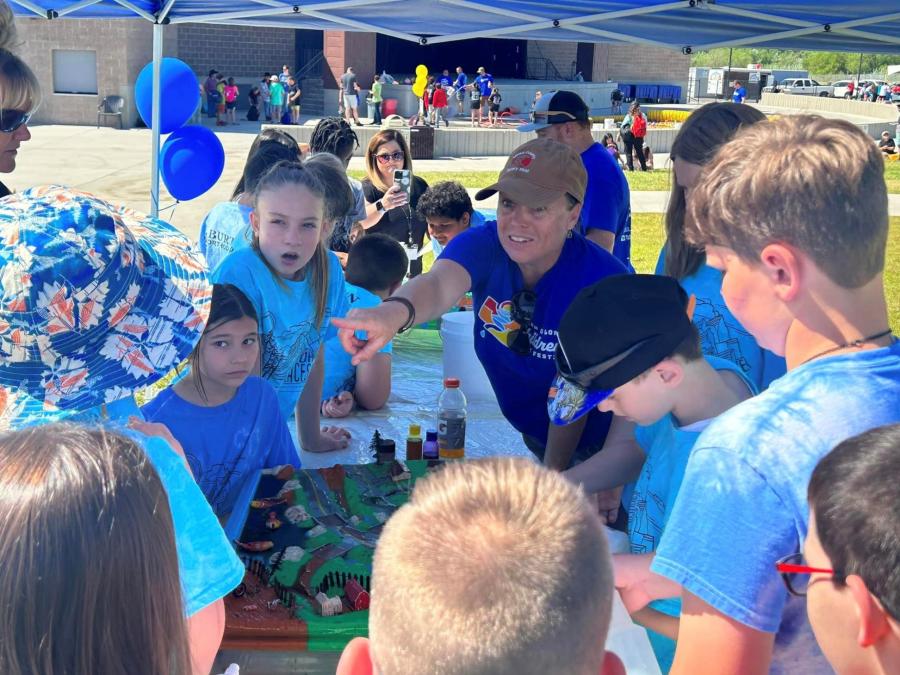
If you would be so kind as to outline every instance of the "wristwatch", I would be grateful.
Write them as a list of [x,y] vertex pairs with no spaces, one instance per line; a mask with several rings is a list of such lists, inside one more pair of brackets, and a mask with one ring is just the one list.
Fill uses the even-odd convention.
[[376,211],[381,212],[385,211],[384,204],[383,206],[382,200],[379,200],[375,202]]

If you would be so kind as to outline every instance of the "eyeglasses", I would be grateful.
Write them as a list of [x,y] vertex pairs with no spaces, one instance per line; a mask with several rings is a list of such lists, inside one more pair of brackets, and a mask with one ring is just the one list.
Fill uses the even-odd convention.
[[510,332],[509,347],[515,354],[522,356],[529,355],[531,350],[530,339],[530,329],[533,322],[537,298],[536,294],[532,290],[524,289],[513,295],[511,302],[512,306],[511,311],[512,318],[520,327]]
[[776,569],[780,574],[787,589],[790,594],[800,597],[806,597],[810,574],[829,574],[836,583],[843,583],[845,578],[842,573],[829,569],[811,567],[806,565],[802,553],[794,553],[779,560],[776,564]]
[[387,164],[393,161],[402,161],[406,158],[404,152],[400,151],[398,151],[391,153],[386,153],[375,155],[375,156],[379,163],[383,164]]
[[31,112],[16,110],[2,110],[0,113],[0,132],[7,133],[12,133],[22,126],[28,123],[32,115]]

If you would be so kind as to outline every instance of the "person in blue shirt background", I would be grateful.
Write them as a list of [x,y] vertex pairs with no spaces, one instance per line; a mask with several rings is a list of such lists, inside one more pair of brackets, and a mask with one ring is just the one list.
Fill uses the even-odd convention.
[[740,104],[744,103],[747,94],[746,89],[743,84],[736,80],[733,85],[734,87],[732,99],[733,103]]
[[[548,139],[537,139],[522,145],[511,154],[497,182],[477,193],[478,200],[500,192],[497,221],[466,230],[453,239],[429,272],[408,282],[376,308],[350,311],[345,319],[333,319],[344,345],[357,364],[375,355],[398,331],[441,316],[470,289],[473,295],[475,352],[486,372],[504,416],[523,436],[525,442],[549,467],[566,468],[574,457],[584,460],[603,445],[611,415],[594,411],[569,427],[551,426],[547,411],[547,393],[556,373],[554,363],[559,319],[579,289],[609,275],[627,271],[617,259],[576,232],[587,179],[581,159],[571,148]],[[369,339],[364,343],[355,336],[357,330],[365,330]]]
[[247,478],[259,469],[288,464],[300,467],[300,460],[285,420],[278,407],[277,395],[269,382],[251,375],[259,355],[259,328],[255,309],[243,293],[234,286],[217,284],[213,287],[210,315],[202,337],[189,358],[190,370],[183,378],[161,392],[141,409],[148,421],[163,423],[181,444],[195,479],[219,518],[227,517],[233,509],[237,495]]
[[[368,410],[377,410],[384,406],[391,392],[392,345],[389,341],[373,359],[353,367],[350,356],[343,348],[335,335],[325,343],[325,373],[321,411],[324,417],[345,417],[356,407]],[[350,249],[345,270],[347,305],[350,309],[375,307],[398,288],[406,276],[409,260],[401,244],[388,235],[375,233],[361,237]],[[366,339],[362,333],[359,339]]]
[[448,69],[444,69],[441,76],[438,77],[437,80],[444,88],[452,86],[454,81],[450,74]]
[[471,226],[484,225],[485,217],[473,209],[471,199],[467,191],[460,183],[453,181],[442,181],[429,187],[419,200],[417,207],[418,217],[427,223],[430,240],[430,252],[423,254],[423,271],[428,271],[452,239]]
[[455,91],[455,95],[457,103],[457,116],[462,116],[466,113],[464,109],[466,97],[466,90],[468,79],[461,66],[457,66],[456,71],[457,75],[453,84]]
[[693,319],[699,330],[704,354],[723,358],[736,363],[760,392],[786,371],[784,359],[760,347],[753,335],[743,327],[727,306],[722,295],[722,273],[707,264],[704,250],[687,242],[685,234],[685,216],[688,192],[697,186],[702,168],[711,161],[717,151],[741,129],[766,120],[765,115],[753,107],[720,102],[707,104],[695,110],[685,122],[674,140],[671,152],[673,171],[672,187],[665,218],[666,240],[657,262],[656,273],[671,276],[678,280],[688,293],[696,297],[696,307]]
[[492,75],[488,74],[483,66],[478,68],[477,72],[478,74],[474,80],[472,85],[476,91],[478,91],[480,96],[478,114],[478,122],[480,125],[483,121],[483,114],[485,109],[489,104],[489,100],[494,79]]
[[622,169],[601,143],[595,142],[592,135],[589,108],[579,95],[570,91],[549,91],[536,100],[532,114],[532,122],[518,127],[521,132],[535,131],[540,138],[549,138],[567,145],[580,154],[588,176],[588,182],[579,227],[581,234],[611,253],[631,271],[631,211],[629,186]]
[[[622,504],[627,510],[631,554],[650,563],[649,554],[656,549],[677,496],[692,447],[703,429],[718,415],[757,392],[731,361],[702,356],[698,331],[691,321],[692,301],[674,279],[652,275],[621,275],[607,278],[583,290],[572,303],[560,323],[557,362],[559,373],[549,405],[553,422],[568,424],[595,407],[615,414],[603,451],[564,473],[569,480],[582,484],[589,493],[626,485]],[[665,599],[634,613],[633,618],[649,629],[650,640],[664,674],[672,666],[681,605],[677,599]]]

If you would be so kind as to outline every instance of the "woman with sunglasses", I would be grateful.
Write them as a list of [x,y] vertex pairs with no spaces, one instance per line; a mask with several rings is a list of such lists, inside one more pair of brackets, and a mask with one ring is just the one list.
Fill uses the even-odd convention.
[[[365,156],[367,176],[362,182],[366,203],[367,218],[360,222],[367,233],[384,233],[405,246],[410,256],[416,256],[423,246],[427,225],[415,212],[419,198],[428,188],[428,184],[422,179],[412,174],[412,161],[406,141],[399,131],[387,128],[374,135],[368,145]],[[408,191],[394,181],[394,171],[404,169],[410,172]],[[414,277],[422,272],[422,261],[417,257],[411,260],[409,274]]]
[[[33,72],[21,59],[9,50],[16,42],[16,34],[12,12],[7,3],[0,3],[0,173],[10,173],[15,169],[17,152],[20,144],[29,140],[31,136],[27,123],[40,101],[40,86]],[[0,198],[11,194],[11,190],[0,181]]]
[[[523,437],[528,448],[552,468],[566,468],[573,458],[586,459],[604,444],[611,416],[595,410],[568,427],[550,425],[547,406],[548,393],[556,374],[554,358],[560,317],[580,290],[609,275],[626,273],[625,267],[609,253],[576,233],[588,176],[577,152],[554,140],[538,138],[515,149],[495,184],[478,192],[475,199],[483,199],[499,192],[497,221],[463,231],[452,240],[429,272],[409,282],[375,309],[351,310],[345,319],[333,319],[345,349],[353,355],[354,365],[371,357],[397,333],[441,315],[471,289],[476,318],[474,329],[475,351],[488,376],[504,416]],[[368,333],[366,343],[355,338],[356,329]]]

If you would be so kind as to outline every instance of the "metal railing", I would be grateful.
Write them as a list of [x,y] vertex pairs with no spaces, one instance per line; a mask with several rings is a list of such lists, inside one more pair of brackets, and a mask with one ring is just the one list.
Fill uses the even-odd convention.
[[561,80],[572,79],[565,77],[561,74],[553,61],[544,57],[535,57],[529,56],[526,60],[526,77],[529,79],[552,80]]
[[314,77],[318,78],[322,76],[322,65],[324,62],[324,52],[320,50],[317,52],[298,69],[295,74],[295,79],[299,81],[300,79]]

